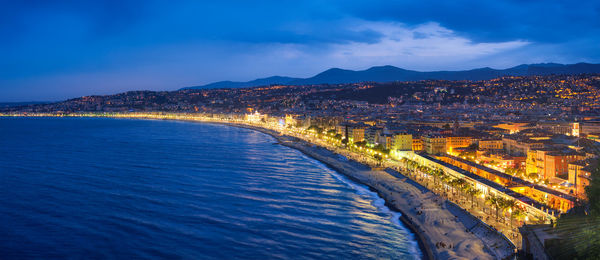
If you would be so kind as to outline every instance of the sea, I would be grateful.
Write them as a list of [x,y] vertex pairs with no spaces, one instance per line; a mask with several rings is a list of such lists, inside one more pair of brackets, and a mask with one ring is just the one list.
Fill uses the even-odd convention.
[[17,118],[0,118],[0,259],[351,259],[420,259],[422,255],[414,236],[398,219],[400,214],[387,208],[377,194],[296,150],[278,144],[273,137],[257,131],[216,124],[172,121],[95,118]]

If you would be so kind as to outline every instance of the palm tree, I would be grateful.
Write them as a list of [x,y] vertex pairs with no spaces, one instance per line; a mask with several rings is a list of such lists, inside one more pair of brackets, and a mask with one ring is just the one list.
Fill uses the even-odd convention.
[[422,169],[422,173],[424,180],[425,184],[429,189],[430,182],[428,180],[428,175],[431,175],[431,168],[425,166],[424,165]]
[[437,168],[432,171],[432,175],[434,179],[434,187],[438,187],[440,177],[444,174],[443,170]]
[[498,197],[498,207],[501,211],[503,214],[502,223],[504,223],[505,215],[505,211],[509,208],[508,201],[508,200],[501,197]]
[[417,165],[416,161],[409,160],[410,164],[411,172],[412,173],[414,178],[418,177],[417,176],[417,170],[416,172]]
[[420,176],[420,172],[419,169],[420,165],[415,161],[413,161],[413,172],[415,176],[415,178],[418,178]]
[[438,181],[438,187],[442,188],[443,190],[443,182],[444,182],[448,179],[448,175],[442,170],[440,168],[439,172]]
[[411,160],[408,160],[408,167],[411,167],[409,168],[414,169],[416,165],[416,162]]
[[[474,199],[484,194],[483,193],[481,190],[480,190],[476,188],[472,189],[476,192],[473,192],[472,199],[472,203],[474,200]],[[479,208],[479,203],[477,203],[477,204]]]
[[400,162],[405,164],[405,168],[408,168],[408,159],[405,157],[404,157],[400,159]]
[[432,168],[428,167],[428,171],[427,172],[428,174],[431,178],[433,182],[432,184],[435,185],[436,176],[437,172],[437,169],[436,168]]
[[449,177],[446,182],[447,185],[446,185],[449,189],[450,194],[452,195],[454,188],[454,180],[456,179],[454,179],[450,177]]
[[494,207],[494,208],[496,212],[496,222],[498,219],[498,211],[499,201],[499,197],[490,194],[485,200],[486,204],[489,204]]
[[517,207],[516,208],[517,204],[516,200],[512,199],[506,199],[508,200],[504,200],[504,206],[509,209],[510,221],[511,229],[512,227],[513,212],[516,211]]
[[451,183],[449,183],[452,188],[452,193],[454,198],[455,191],[456,191],[460,190],[466,183],[467,182],[463,179],[454,179],[449,182]]
[[[513,217],[518,221],[525,217],[525,213],[522,209],[517,207],[518,208],[513,209],[512,213],[512,217]],[[511,229],[512,227],[512,221],[511,223]]]
[[421,177],[423,180],[424,182],[425,180],[425,176],[427,169],[427,167],[422,165],[420,165],[419,168],[420,174],[421,172]]
[[452,197],[453,199],[455,196],[455,191],[458,187],[459,183],[458,182],[459,179],[454,179],[452,180],[451,180],[449,184],[452,189],[451,191]]
[[466,193],[471,196],[471,203],[472,201],[471,208],[475,207],[474,206],[474,198],[478,196],[483,193],[481,191],[471,186],[468,186]]
[[448,197],[447,194],[447,186],[449,186],[452,179],[451,178],[449,175],[443,175],[441,179],[443,183],[447,184],[443,186],[444,196],[447,197]]
[[461,192],[467,191],[465,190],[468,188],[468,184],[466,180],[462,179],[459,179],[456,181],[457,185],[457,186]]

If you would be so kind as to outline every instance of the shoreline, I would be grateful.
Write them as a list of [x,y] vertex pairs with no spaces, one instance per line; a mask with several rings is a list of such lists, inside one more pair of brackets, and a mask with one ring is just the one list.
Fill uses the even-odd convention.
[[366,186],[370,191],[375,193],[385,201],[384,205],[388,208],[393,211],[399,212],[401,214],[399,219],[409,231],[410,233],[414,235],[418,246],[422,254],[422,259],[427,260],[432,260],[434,259],[432,250],[429,247],[425,246],[425,239],[419,231],[418,227],[407,218],[405,213],[400,209],[386,200],[382,193],[378,190],[367,183],[360,180],[352,176],[345,173],[341,169],[330,164],[325,161],[315,157],[295,147],[284,145],[282,145],[296,150],[309,157],[322,163],[329,168],[341,174],[352,181],[358,184]]
[[[346,170],[333,164],[318,154],[312,153],[309,149],[314,148],[304,141],[293,137],[287,136],[287,138],[296,139],[294,143],[284,139],[286,137],[272,130],[249,125],[245,125],[233,123],[216,123],[221,125],[232,126],[257,131],[271,136],[277,140],[279,144],[299,151],[305,155],[322,163],[331,169],[343,175],[353,181],[359,184],[364,185],[374,192],[385,201],[385,206],[392,210],[400,213],[402,215],[398,218],[414,236],[418,246],[422,254],[422,259],[430,260],[439,259],[441,254],[434,254],[433,248],[427,245],[431,245],[436,244],[430,239],[428,239],[426,232],[419,224],[414,222],[408,215],[406,211],[395,205],[386,198],[384,193],[368,182],[358,178]],[[330,158],[336,160],[340,160],[337,158]]]
[[[206,122],[258,131],[271,136],[277,140],[279,144],[299,151],[309,157],[318,161],[355,182],[366,186],[384,200],[388,208],[401,214],[400,220],[410,232],[414,234],[422,254],[422,259],[507,259],[514,255],[513,249],[507,244],[498,243],[498,239],[494,241],[494,231],[480,225],[480,221],[468,213],[464,215],[457,214],[452,208],[456,206],[419,184],[415,183],[402,173],[391,169],[394,173],[373,170],[368,166],[350,159],[346,161],[340,159],[339,154],[318,145],[310,143],[292,136],[283,135],[276,131],[258,126],[224,122]],[[474,229],[485,232],[487,236],[492,235],[490,239],[481,237],[481,233],[475,234]],[[448,243],[454,247],[438,246],[439,242]],[[398,200],[398,193],[411,196],[404,196],[402,201]],[[364,169],[352,169],[352,164],[358,165]],[[392,188],[385,183],[395,183],[399,184]],[[431,202],[435,202],[438,207],[434,209]],[[437,213],[426,213],[430,209]],[[418,207],[422,210],[415,214]],[[418,191],[416,196],[414,191]]]
[[[399,212],[401,215],[399,219],[409,231],[411,233],[415,236],[415,239],[420,250],[422,254],[422,259],[427,260],[432,260],[434,259],[432,250],[429,247],[425,246],[425,239],[419,231],[418,227],[407,218],[405,213],[400,209],[386,200],[382,193],[368,183],[360,180],[351,175],[344,172],[343,169],[336,167],[326,161],[312,155],[308,153],[303,150],[296,147],[283,144],[279,143],[282,145],[294,149],[311,158],[318,161],[323,164],[327,167],[341,174],[352,181],[358,184],[366,186],[369,190],[375,193],[385,201],[384,205],[393,211]],[[278,137],[273,136],[278,140]]]
[[[294,149],[334,170],[353,181],[367,187],[385,201],[385,206],[392,210],[401,213],[400,220],[410,232],[414,234],[423,259],[506,259],[512,256],[510,245],[507,247],[495,238],[492,231],[473,223],[473,215],[457,213],[447,201],[419,184],[414,182],[404,174],[389,168],[384,171],[372,169],[368,166],[351,159],[343,160],[340,154],[320,146],[295,137],[282,134],[274,130],[257,126],[232,122],[191,120],[170,118],[160,120],[179,121],[214,124],[247,129],[267,134],[277,140],[278,144]],[[144,120],[153,118],[129,117],[115,117],[115,119],[139,119]]]
[[[305,146],[305,147],[296,146],[289,144],[289,140],[283,140],[283,136],[273,130],[247,125],[232,123],[215,123],[221,125],[237,127],[257,131],[269,135],[278,141],[278,144],[298,151],[312,159],[316,160],[323,164],[327,167],[341,174],[356,183],[366,186],[370,191],[374,192],[385,201],[384,205],[389,208],[389,209],[400,213],[402,215],[398,218],[404,225],[414,236],[418,246],[422,254],[422,259],[427,260],[431,260],[436,259],[431,248],[426,246],[427,241],[423,234],[419,231],[419,226],[412,222],[407,216],[404,211],[394,205],[387,200],[380,191],[368,183],[361,180],[347,173],[344,169],[337,167],[320,157],[310,153],[306,149],[311,148],[303,144],[299,144]],[[291,139],[296,137],[287,137]],[[305,142],[301,140],[297,140],[300,142]]]

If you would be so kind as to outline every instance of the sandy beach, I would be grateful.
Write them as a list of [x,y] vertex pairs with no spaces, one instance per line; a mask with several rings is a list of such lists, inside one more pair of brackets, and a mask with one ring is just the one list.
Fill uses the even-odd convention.
[[514,251],[513,246],[485,224],[452,203],[442,198],[396,171],[390,169],[382,170],[373,170],[367,166],[351,160],[344,160],[336,153],[293,137],[282,135],[272,130],[247,125],[229,124],[240,127],[256,130],[270,135],[276,138],[280,144],[296,149],[354,180],[369,187],[385,200],[388,207],[402,214],[401,220],[415,235],[422,250],[424,259],[505,259],[510,258]]

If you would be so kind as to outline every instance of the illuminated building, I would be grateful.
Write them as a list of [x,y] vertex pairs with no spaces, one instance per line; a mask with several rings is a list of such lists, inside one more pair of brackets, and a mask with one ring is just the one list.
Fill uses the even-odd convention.
[[355,143],[365,141],[365,129],[367,128],[360,126],[356,126],[352,127],[352,141]]
[[572,134],[574,136],[579,137],[580,135],[580,130],[579,123],[573,123]]
[[291,115],[286,115],[285,118],[285,126],[296,126],[297,124],[297,122],[295,118]]
[[464,148],[470,146],[472,143],[472,139],[471,137],[463,136],[449,136],[447,137],[446,138],[446,146],[447,152],[452,152],[453,149],[458,148]]
[[499,150],[503,149],[503,144],[502,140],[498,139],[493,140],[489,139],[485,140],[480,140],[478,145],[479,149],[484,150]]
[[413,138],[412,141],[412,150],[416,152],[424,151],[423,150],[423,140],[419,138]]
[[[566,176],[569,172],[569,163],[571,163],[586,158],[582,155],[573,151],[562,152],[550,149],[540,149],[538,150],[533,150],[528,153],[526,172],[529,176],[532,173],[537,173],[540,179],[548,179],[561,176]],[[533,166],[535,163],[535,169]]]
[[411,151],[413,147],[413,139],[411,134],[403,133],[393,134],[393,149],[399,151]]
[[429,154],[436,154],[445,153],[446,151],[446,141],[447,141],[446,137],[437,135],[427,135],[423,137],[424,150]]
[[592,176],[592,172],[597,165],[598,161],[597,159],[589,159],[587,160],[583,160],[572,162],[568,164],[568,177],[569,183],[573,184],[572,193],[579,198],[586,200],[585,189],[590,183]]

